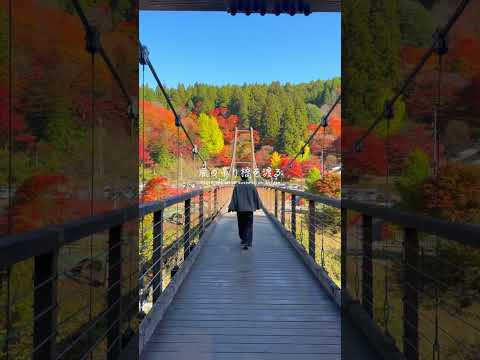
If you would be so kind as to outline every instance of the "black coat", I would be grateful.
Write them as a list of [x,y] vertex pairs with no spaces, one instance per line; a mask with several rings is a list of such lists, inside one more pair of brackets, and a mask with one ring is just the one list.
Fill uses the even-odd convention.
[[233,192],[231,201],[228,208],[229,211],[244,212],[255,211],[261,208],[261,202],[256,188],[253,184],[249,183],[240,182],[235,185]]

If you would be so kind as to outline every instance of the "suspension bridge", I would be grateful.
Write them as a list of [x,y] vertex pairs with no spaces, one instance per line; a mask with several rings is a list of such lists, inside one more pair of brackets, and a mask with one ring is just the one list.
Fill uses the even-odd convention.
[[[465,340],[480,336],[475,314],[462,312],[469,305],[452,303],[446,295],[451,288],[428,271],[428,262],[436,262],[435,270],[457,271],[459,264],[453,264],[439,252],[441,246],[452,246],[468,252],[479,252],[480,226],[456,223],[354,200],[339,199],[258,183],[263,208],[255,214],[253,248],[246,251],[240,249],[235,218],[224,212],[232,191],[231,186],[211,186],[165,198],[18,235],[4,237],[0,243],[0,262],[5,269],[32,260],[33,270],[31,293],[22,295],[31,299],[28,309],[32,313],[30,329],[21,336],[30,339],[27,357],[40,360],[92,358],[94,352],[107,359],[300,359],[451,359],[472,359],[479,354]],[[72,323],[72,318],[59,319],[57,309],[64,299],[59,289],[72,278],[86,282],[99,291],[96,299],[106,305],[68,338],[58,338],[63,327]],[[447,24],[437,32],[432,46],[407,78],[399,92],[386,102],[385,110],[357,142],[351,153],[358,151],[363,141],[380,122],[392,118],[392,109],[395,102],[431,56],[445,54],[445,36],[468,2],[463,0]],[[230,1],[228,10],[232,15],[241,12],[308,14],[312,11],[339,11],[338,1],[310,1],[308,6],[299,2],[271,2],[255,5],[248,1]],[[66,274],[59,270],[59,256],[63,250],[93,236],[103,252],[105,279],[94,279],[94,261],[79,264]],[[126,97],[132,119],[136,118],[134,103],[78,3],[73,1],[87,33],[87,49],[94,57],[98,54],[104,59]],[[188,1],[176,2],[144,0],[143,7],[153,9],[200,10],[226,9],[223,1]],[[178,131],[183,131],[192,148],[192,154],[201,158],[196,145],[170,101],[149,58],[146,47],[141,46],[140,65],[150,68],[174,115]],[[8,345],[20,330],[13,327],[6,316],[5,358],[15,358],[15,348]],[[394,235],[382,241],[378,229],[378,223],[394,224]],[[445,313],[464,328],[462,334],[444,324]],[[8,296],[6,314],[24,299]],[[256,166],[252,130],[248,128],[252,151],[251,166]],[[329,110],[315,131],[327,127]],[[140,234],[131,234],[131,223],[140,224]],[[234,146],[231,170],[239,164]]]

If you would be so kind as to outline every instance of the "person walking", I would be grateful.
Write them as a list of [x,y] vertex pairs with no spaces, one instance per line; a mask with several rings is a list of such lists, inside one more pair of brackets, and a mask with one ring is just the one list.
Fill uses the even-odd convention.
[[241,176],[241,181],[235,185],[230,203],[228,209],[229,212],[237,212],[237,217],[239,234],[241,241],[241,245],[245,251],[247,249],[252,246],[253,234],[253,212],[261,208],[261,204],[260,199],[255,185],[249,182],[249,178],[246,174]]

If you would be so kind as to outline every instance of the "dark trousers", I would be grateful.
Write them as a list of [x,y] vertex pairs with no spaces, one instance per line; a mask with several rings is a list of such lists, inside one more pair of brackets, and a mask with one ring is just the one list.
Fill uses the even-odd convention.
[[238,227],[239,231],[239,236],[241,239],[241,243],[248,246],[252,246],[253,228],[253,212],[237,212]]

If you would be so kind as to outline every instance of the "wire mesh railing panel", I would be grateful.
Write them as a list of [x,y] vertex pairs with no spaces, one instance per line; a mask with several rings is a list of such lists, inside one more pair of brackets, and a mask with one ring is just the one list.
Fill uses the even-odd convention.
[[[85,238],[71,245],[67,245],[59,250],[57,291],[57,302],[58,306],[56,340],[60,359],[81,358],[93,343],[93,338],[97,339],[100,331],[100,321],[94,328],[84,331],[95,317],[99,316],[107,308],[106,299],[106,290],[108,286],[108,273],[107,269],[108,253],[108,234],[102,233],[89,238]],[[96,336],[92,335],[97,332]]]
[[2,290],[3,298],[1,310],[2,314],[0,318],[4,326],[2,328],[2,339],[3,345],[1,349],[2,358],[9,356],[14,359],[30,358],[33,347],[33,325],[34,311],[33,306],[35,285],[33,281],[34,265],[32,258],[24,261],[17,263],[9,268],[2,271]]
[[[259,189],[259,193],[261,197],[264,210],[283,227],[288,234],[296,241],[306,255],[310,257],[330,280],[330,290],[341,289],[341,270],[342,266],[341,251],[341,210],[335,206],[324,204],[316,199],[316,195],[298,191],[292,192],[288,190],[266,186]],[[333,200],[334,205],[336,200]]]
[[419,257],[418,266],[414,269],[418,279],[418,303],[419,331],[422,335],[419,342],[419,350],[420,358],[430,358],[435,355],[437,359],[475,359],[478,355],[480,347],[480,307],[478,282],[479,278],[480,250],[450,241],[444,238],[423,233],[419,233]]
[[341,287],[341,210],[321,203],[315,203],[314,207],[315,211],[315,218],[313,224],[315,231],[315,262],[320,265],[338,287]]
[[346,275],[346,290],[353,299],[357,301],[361,301],[362,295],[361,283],[362,281],[362,255],[363,251],[362,246],[362,218],[361,213],[353,211],[348,211],[346,220],[347,226],[346,230],[347,232],[347,237],[345,261]]
[[374,221],[372,225],[372,288],[373,294],[372,298],[373,314],[373,318],[380,326],[383,330],[385,335],[393,338],[397,347],[401,351],[403,351],[404,318],[404,309],[407,305],[406,300],[403,295],[405,285],[404,266],[404,233],[402,228],[386,222]]

